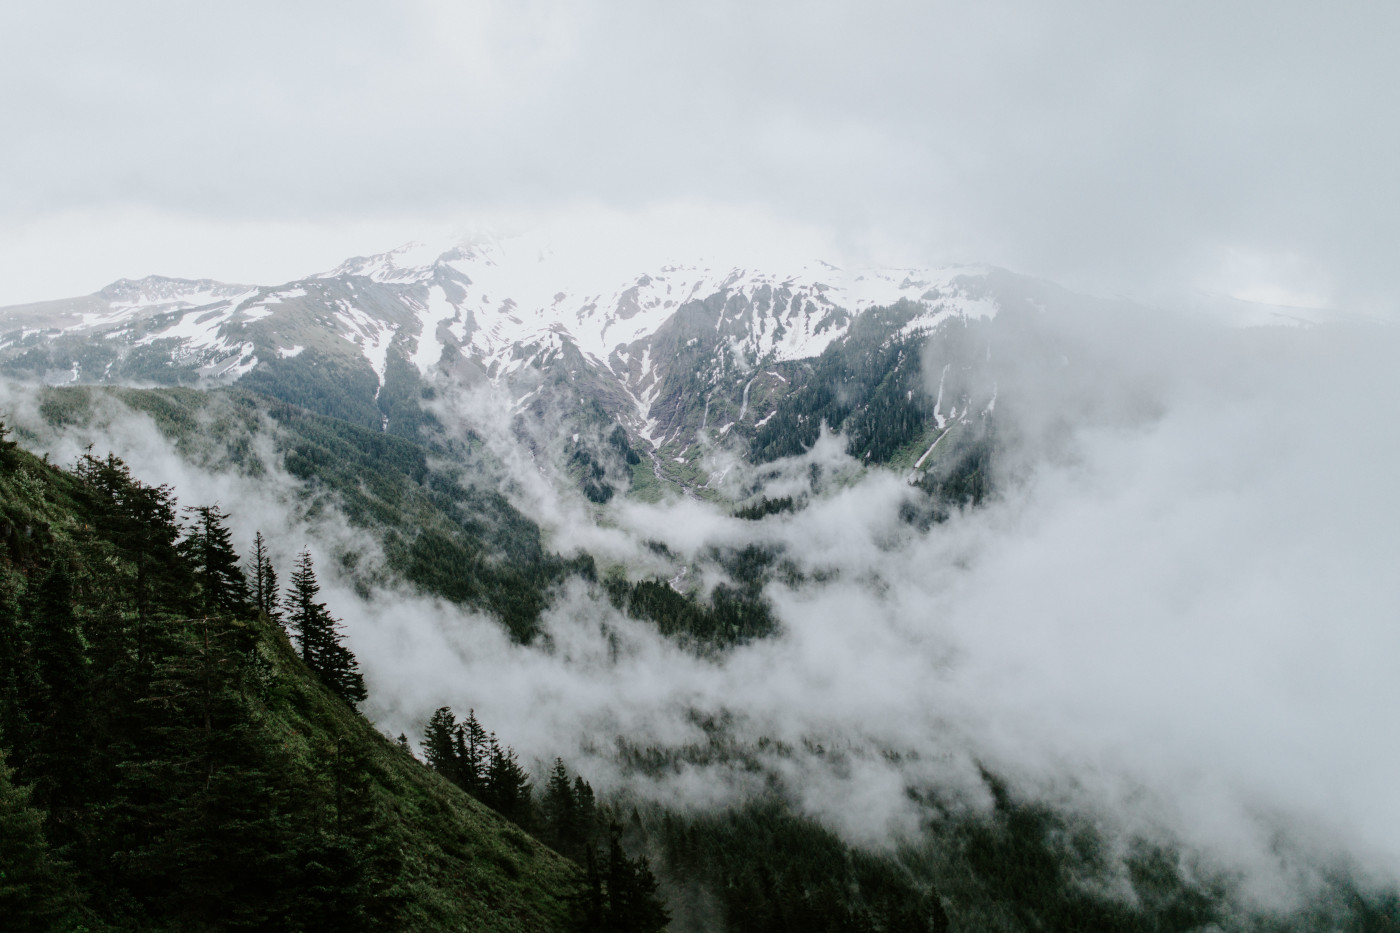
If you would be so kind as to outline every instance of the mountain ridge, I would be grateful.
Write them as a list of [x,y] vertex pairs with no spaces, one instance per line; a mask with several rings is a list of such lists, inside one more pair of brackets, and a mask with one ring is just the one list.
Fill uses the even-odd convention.
[[[352,257],[332,270],[278,285],[244,285],[158,276],[119,280],[91,295],[0,309],[0,366],[51,383],[154,381],[197,384],[236,382],[260,365],[294,358],[313,345],[357,368],[362,360],[383,390],[391,354],[412,365],[418,379],[431,380],[444,373],[506,387],[519,407],[540,385],[529,370],[546,370],[570,345],[579,352],[574,362],[615,387],[621,403],[615,414],[651,443],[657,443],[657,388],[668,374],[669,332],[688,329],[675,323],[686,307],[708,319],[728,351],[749,366],[817,356],[867,309],[909,299],[923,307],[925,329],[950,316],[990,316],[995,305],[972,297],[961,280],[985,274],[982,268],[847,270],[817,261],[779,274],[750,268],[675,263],[628,274],[576,269],[554,256],[521,254],[511,240],[456,244],[445,250],[413,244],[367,257]],[[162,363],[128,371],[124,359],[160,355]],[[83,345],[101,345],[103,352],[76,352]]]

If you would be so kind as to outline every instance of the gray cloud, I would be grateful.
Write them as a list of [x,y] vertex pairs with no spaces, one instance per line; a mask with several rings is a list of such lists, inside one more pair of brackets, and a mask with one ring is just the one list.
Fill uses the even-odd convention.
[[142,208],[176,217],[272,223],[408,217],[468,219],[493,212],[546,212],[587,202],[627,210],[672,200],[748,205],[833,230],[851,251],[995,262],[1092,288],[1150,294],[1197,285],[1382,307],[1398,293],[1393,268],[1400,189],[1391,170],[1400,144],[1397,67],[1388,44],[1397,14],[1374,5],[1178,4],[1150,7],[1117,4],[715,3],[658,9],[645,5],[418,1],[389,8],[374,4],[245,4],[233,10],[165,3],[28,5],[3,14],[0,115],[10,141],[0,159],[0,208],[16,230],[57,212]]

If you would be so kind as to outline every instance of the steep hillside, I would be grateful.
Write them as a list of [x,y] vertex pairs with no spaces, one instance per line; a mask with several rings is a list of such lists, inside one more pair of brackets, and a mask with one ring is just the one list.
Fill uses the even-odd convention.
[[6,929],[63,930],[317,929],[544,930],[564,928],[580,871],[429,770],[384,737],[308,670],[280,628],[234,592],[234,610],[219,609],[227,592],[188,525],[182,532],[170,491],[132,479],[119,461],[88,459],[72,474],[6,444],[0,456],[0,740],[8,767],[0,767],[0,823],[24,831],[0,840]]
[[[298,521],[345,520],[364,537],[330,536],[334,557],[363,594],[404,584],[496,618],[517,642],[529,642],[538,634],[540,615],[568,579],[598,580],[593,558],[585,553],[564,558],[550,549],[539,526],[512,506],[498,489],[510,478],[479,442],[470,439],[435,448],[328,417],[238,388],[212,390],[60,387],[37,390],[31,409],[37,422],[16,421],[16,434],[32,441],[66,433],[91,442],[150,423],[171,443],[177,455],[211,475],[232,474],[252,480],[263,500]],[[774,633],[775,626],[757,579],[738,556],[714,555],[705,562],[736,581],[707,593],[677,591],[660,579],[610,577],[599,595],[696,650],[707,650]],[[567,462],[597,501],[607,501],[614,489],[587,446],[574,444]],[[599,442],[618,463],[641,460],[614,425],[612,439]],[[594,423],[611,425],[604,414],[594,410]]]
[[389,578],[408,581],[427,592],[493,613],[520,641],[531,638],[550,588],[574,573],[592,574],[590,561],[567,561],[545,550],[538,527],[508,503],[497,488],[504,475],[478,442],[467,440],[439,450],[240,389],[201,391],[186,389],[147,390],[79,387],[43,389],[37,410],[51,428],[84,430],[97,437],[134,413],[146,415],[186,459],[213,471],[233,471],[248,477],[280,477],[297,491],[286,505],[313,519],[322,512],[338,515],[371,534],[384,552],[383,566],[361,549],[343,551],[338,558],[356,570],[366,588]]

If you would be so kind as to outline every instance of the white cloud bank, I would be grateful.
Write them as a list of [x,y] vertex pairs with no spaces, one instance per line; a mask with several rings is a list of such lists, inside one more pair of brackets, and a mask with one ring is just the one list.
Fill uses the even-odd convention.
[[[976,761],[1009,775],[1021,790],[1107,814],[1124,826],[1167,831],[1267,880],[1277,878],[1280,827],[1323,852],[1346,852],[1390,878],[1400,878],[1400,738],[1392,726],[1400,712],[1400,590],[1393,581],[1400,562],[1400,488],[1392,481],[1400,444],[1399,339],[1386,327],[1227,332],[1164,325],[1100,328],[1091,321],[1060,330],[1069,347],[1092,339],[1120,368],[1078,374],[1104,398],[1138,392],[1151,401],[1136,418],[1096,418],[1050,399],[1069,426],[1064,442],[992,502],[921,534],[896,519],[900,502],[912,493],[900,478],[878,471],[827,492],[802,512],[746,523],[698,503],[617,507],[608,532],[572,528],[583,513],[553,506],[541,513],[558,539],[609,547],[617,557],[659,538],[684,558],[715,545],[767,542],[807,571],[837,571],[796,589],[769,585],[783,633],[710,660],[688,655],[577,585],[563,592],[544,620],[548,644],[513,646],[492,621],[430,599],[385,592],[363,602],[327,569],[328,595],[370,677],[372,711],[386,730],[414,732],[435,706],[471,707],[527,760],[563,755],[602,787],[627,786],[672,802],[721,802],[754,787],[755,775],[722,764],[643,782],[617,770],[614,739],[673,746],[705,740],[692,714],[729,715],[738,740],[778,739],[795,749],[790,757],[762,753],[803,807],[858,841],[877,842],[914,824],[905,786],[937,787],[950,798],[977,801]],[[141,476],[178,483],[183,501],[236,501],[242,537],[278,514],[252,507],[267,488],[193,471],[140,433],[122,431],[107,438]],[[1024,398],[1020,410],[1027,423],[1046,417]],[[811,456],[840,459],[828,446]]]
[[[1400,385],[1392,366],[1400,341],[1385,328],[1226,332],[1152,322],[1102,329],[1090,321],[1064,338],[1118,358],[1119,369],[1079,374],[1102,417],[1064,406],[1065,393],[1049,396],[1071,435],[991,504],[920,534],[896,519],[908,487],[885,472],[828,492],[805,511],[751,524],[699,503],[618,507],[607,542],[662,540],[683,557],[756,540],[778,547],[805,571],[838,571],[824,583],[768,587],[785,631],[712,661],[692,658],[578,590],[568,592],[544,619],[554,649],[509,646],[489,625],[437,608],[423,626],[403,612],[365,617],[355,636],[376,673],[385,721],[404,729],[438,703],[471,706],[528,757],[564,754],[605,786],[628,782],[610,762],[614,736],[673,746],[706,741],[691,714],[731,715],[739,739],[776,738],[797,750],[792,758],[766,757],[804,807],[862,842],[881,841],[916,818],[902,788],[914,784],[977,800],[975,761],[1009,774],[1024,791],[1109,814],[1126,826],[1172,833],[1230,862],[1255,868],[1264,892],[1278,881],[1277,833],[1284,829],[1325,853],[1349,853],[1392,878],[1400,877],[1400,813],[1392,789],[1400,771],[1400,683],[1392,674],[1400,648],[1399,536],[1400,490],[1391,480],[1400,445]],[[754,775],[717,765],[646,786],[661,799],[713,801],[752,787]],[[578,516],[556,508],[541,513],[563,540],[603,541],[568,527]],[[1150,402],[1129,419],[1104,398],[1135,393]],[[1023,400],[1020,417],[1035,422],[1049,416]]]

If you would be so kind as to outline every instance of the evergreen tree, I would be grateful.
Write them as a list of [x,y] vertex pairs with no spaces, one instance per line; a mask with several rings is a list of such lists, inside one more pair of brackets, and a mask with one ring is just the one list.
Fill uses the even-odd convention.
[[459,730],[454,715],[449,707],[442,707],[435,711],[425,727],[423,735],[423,747],[427,763],[436,771],[459,785],[459,760],[456,747],[456,740],[459,735]]
[[24,779],[32,783],[40,803],[63,822],[75,822],[73,810],[81,801],[81,786],[89,766],[90,686],[82,634],[73,606],[73,584],[66,561],[57,561],[26,599],[36,679],[27,698],[24,714],[32,729],[32,741],[24,758]]
[[9,466],[13,465],[15,458],[15,452],[18,446],[16,442],[7,439],[10,433],[10,430],[1,419],[0,422],[0,465]]
[[607,897],[607,929],[619,933],[657,933],[664,930],[670,918],[657,896],[657,882],[644,856],[633,859],[628,858],[622,849],[618,833],[615,828],[611,834],[606,875]]
[[255,533],[255,545],[253,555],[252,596],[256,607],[267,615],[269,619],[280,623],[282,619],[277,583],[277,576],[266,548],[265,541],[260,531]]
[[590,846],[587,852],[585,882],[574,903],[574,930],[578,933],[661,933],[671,918],[656,894],[657,882],[645,858],[629,859],[621,847],[618,828],[614,826],[611,831],[606,865],[600,868],[595,850]]
[[285,779],[293,767],[283,743],[253,727],[253,633],[242,620],[217,615],[193,620],[167,620],[156,629],[161,641],[148,696],[142,699],[144,730],[139,739],[139,755],[120,768],[120,851],[114,861],[121,887],[158,914],[177,918],[181,929],[267,929],[299,894],[292,866],[298,839],[286,814],[294,807],[292,785]]
[[110,452],[105,459],[94,458],[90,450],[75,464],[74,472],[91,498],[91,513],[96,535],[113,542],[135,570],[127,592],[137,619],[134,634],[138,668],[146,669],[152,661],[150,654],[150,623],[157,605],[173,606],[185,603],[192,588],[185,561],[176,546],[179,533],[175,498],[169,485],[148,486],[133,478],[124,462]]
[[55,922],[64,915],[76,913],[78,896],[66,867],[52,853],[42,827],[43,813],[30,805],[28,789],[12,784],[12,774],[0,750],[0,912],[5,930],[17,933],[41,933],[55,928]]
[[300,649],[302,659],[332,692],[351,704],[364,700],[367,692],[354,655],[341,641],[340,624],[328,611],[325,605],[316,601],[319,589],[309,551],[304,550],[299,557],[292,576],[292,584],[287,593],[288,623]]
[[575,803],[576,817],[580,835],[579,839],[580,843],[591,847],[598,821],[595,803],[595,796],[590,784],[580,776],[576,776],[574,780],[573,796]]
[[399,882],[404,861],[390,830],[390,819],[375,799],[369,776],[370,760],[352,745],[337,739],[333,754],[321,769],[329,774],[334,784],[334,825],[320,827],[300,844],[299,889],[295,927],[305,933],[358,933],[364,931],[399,929],[398,915],[407,898]]
[[545,787],[541,808],[545,841],[557,851],[581,864],[585,861],[586,852],[592,848],[596,822],[594,794],[590,785],[580,776],[571,779],[561,759],[557,758]]
[[185,538],[179,545],[180,551],[191,563],[198,588],[198,610],[205,615],[220,613],[239,615],[250,610],[247,579],[239,565],[239,559],[231,544],[231,534],[225,524],[228,517],[215,505],[193,507],[185,510],[194,517]]
[[521,826],[529,829],[532,813],[531,787],[528,774],[519,763],[513,748],[499,746],[493,734],[490,738],[491,750],[485,780],[483,800],[496,811]]
[[578,810],[572,783],[561,759],[557,757],[544,790],[542,805],[542,813],[547,840],[560,854],[571,855],[568,850],[577,836]]
[[463,787],[470,793],[479,798],[483,797],[490,756],[490,740],[486,731],[477,718],[473,709],[469,709],[468,717],[459,725],[458,732],[460,770]]
[[304,663],[310,668],[315,670],[324,651],[324,634],[319,627],[320,615],[325,606],[314,601],[320,588],[316,579],[309,551],[304,550],[298,557],[285,598],[288,615],[288,627],[296,643]]
[[326,655],[323,669],[319,672],[322,679],[330,689],[348,703],[354,704],[365,700],[368,695],[363,676],[359,670],[358,661],[350,650],[342,643],[338,621],[327,615],[326,622],[333,636]]
[[573,933],[610,933],[606,923],[606,901],[602,876],[598,864],[596,850],[590,846],[586,853],[585,879],[572,905],[574,920]]
[[31,689],[26,684],[33,679],[28,654],[26,632],[19,614],[18,608],[8,592],[0,588],[0,745],[12,748],[23,746],[28,729],[21,698]]

